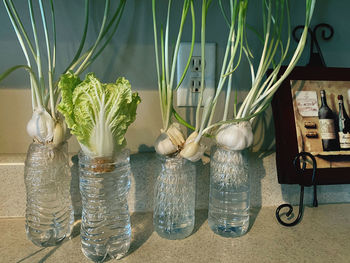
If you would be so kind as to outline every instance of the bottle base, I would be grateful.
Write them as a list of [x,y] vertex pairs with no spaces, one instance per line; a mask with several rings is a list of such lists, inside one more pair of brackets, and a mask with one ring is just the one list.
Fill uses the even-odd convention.
[[82,248],[82,251],[85,256],[86,257],[91,260],[95,262],[102,262],[106,260],[106,258],[117,259],[117,260],[123,258],[127,253],[128,252],[122,253],[106,253],[102,255],[98,255],[97,253],[92,253],[89,251]]
[[84,255],[84,256],[91,260],[95,262],[102,262],[106,259],[107,255],[107,253],[103,254],[104,255],[99,255],[95,253],[91,253],[90,251],[86,250],[83,248],[82,247],[82,251]]
[[47,247],[56,246],[60,244],[64,239],[69,238],[69,235],[57,236],[54,232],[56,231],[52,230],[43,232],[44,231],[39,231],[29,227],[26,227],[26,230],[27,238],[34,244],[41,247]]
[[176,240],[183,239],[191,235],[192,232],[194,227],[193,226],[189,226],[184,228],[170,228],[172,229],[167,228],[163,228],[155,226],[155,230],[160,237],[171,240]]
[[249,223],[241,225],[236,226],[228,224],[210,224],[209,222],[209,226],[214,233],[219,235],[223,237],[232,238],[243,236],[245,233],[246,235],[249,225]]

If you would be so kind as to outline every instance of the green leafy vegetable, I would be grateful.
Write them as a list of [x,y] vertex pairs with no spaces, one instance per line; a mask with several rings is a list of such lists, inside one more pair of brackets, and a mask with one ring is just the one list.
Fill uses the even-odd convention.
[[77,76],[70,72],[63,75],[62,76],[58,85],[62,95],[62,100],[57,109],[65,116],[67,124],[70,129],[72,134],[76,135],[84,153],[92,157],[112,157],[115,152],[126,144],[124,137],[128,127],[135,119],[137,106],[141,100],[137,93],[131,92],[131,86],[128,80],[122,77],[117,79],[116,83],[109,83],[105,84],[100,82],[93,73],[87,74],[85,80],[81,81]]

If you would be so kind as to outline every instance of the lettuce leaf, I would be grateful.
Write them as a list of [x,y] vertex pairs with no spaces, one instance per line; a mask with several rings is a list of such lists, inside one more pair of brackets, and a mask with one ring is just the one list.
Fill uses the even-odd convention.
[[81,146],[84,153],[92,157],[110,157],[126,144],[125,138],[125,134],[129,125],[135,120],[137,106],[141,100],[137,93],[131,92],[131,86],[128,80],[122,77],[117,79],[116,83],[109,83],[105,84],[100,82],[93,73],[87,74],[84,81],[79,80],[79,78],[70,72],[62,75],[58,85],[62,95],[62,99],[57,109],[65,116],[67,124],[71,131],[77,138]]

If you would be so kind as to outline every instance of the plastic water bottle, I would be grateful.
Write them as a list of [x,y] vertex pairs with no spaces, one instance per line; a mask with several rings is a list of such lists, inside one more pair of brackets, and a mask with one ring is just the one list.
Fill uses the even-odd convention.
[[247,154],[243,151],[232,151],[216,146],[214,146],[212,150],[210,168],[210,190],[209,203],[208,222],[210,227],[215,233],[225,237],[237,237],[243,235],[247,232],[249,225],[250,191],[250,180],[248,170],[248,161]]
[[172,157],[166,157],[158,155],[161,164],[157,179],[155,186],[154,211],[153,220],[154,228],[158,235],[167,239],[182,239],[190,235],[193,231],[195,218],[195,178],[196,174],[194,165],[188,161],[182,158]]
[[25,163],[24,176],[27,196],[26,211],[26,221],[25,225],[27,237],[36,245],[45,247],[57,245],[65,238],[69,237],[72,231],[74,220],[70,191],[70,182],[71,180],[68,162],[67,143],[63,143],[56,147],[49,145],[44,145],[37,143],[32,143],[28,149],[27,156]]
[[124,150],[116,156],[113,160],[109,159],[97,158],[92,159],[82,153],[79,154],[80,178],[80,190],[82,197],[82,211],[81,236],[82,250],[85,256],[91,260],[99,262],[103,261],[107,256],[118,259],[124,256],[130,247],[131,237],[130,217],[127,200],[128,193],[130,186],[130,176],[131,172],[129,158],[129,150]]

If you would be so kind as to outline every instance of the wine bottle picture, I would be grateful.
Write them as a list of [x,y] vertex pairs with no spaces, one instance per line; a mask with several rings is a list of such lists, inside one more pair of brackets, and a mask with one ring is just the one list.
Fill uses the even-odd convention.
[[334,151],[339,149],[339,146],[336,134],[335,126],[334,115],[331,109],[328,107],[327,102],[325,90],[321,90],[320,92],[321,100],[321,106],[319,109],[319,124],[320,134],[322,141],[323,150],[326,151]]
[[340,150],[350,150],[350,119],[348,115],[344,106],[343,100],[343,96],[342,95],[338,95],[339,111],[338,117],[339,127],[339,133],[338,131],[339,136],[339,140]]

